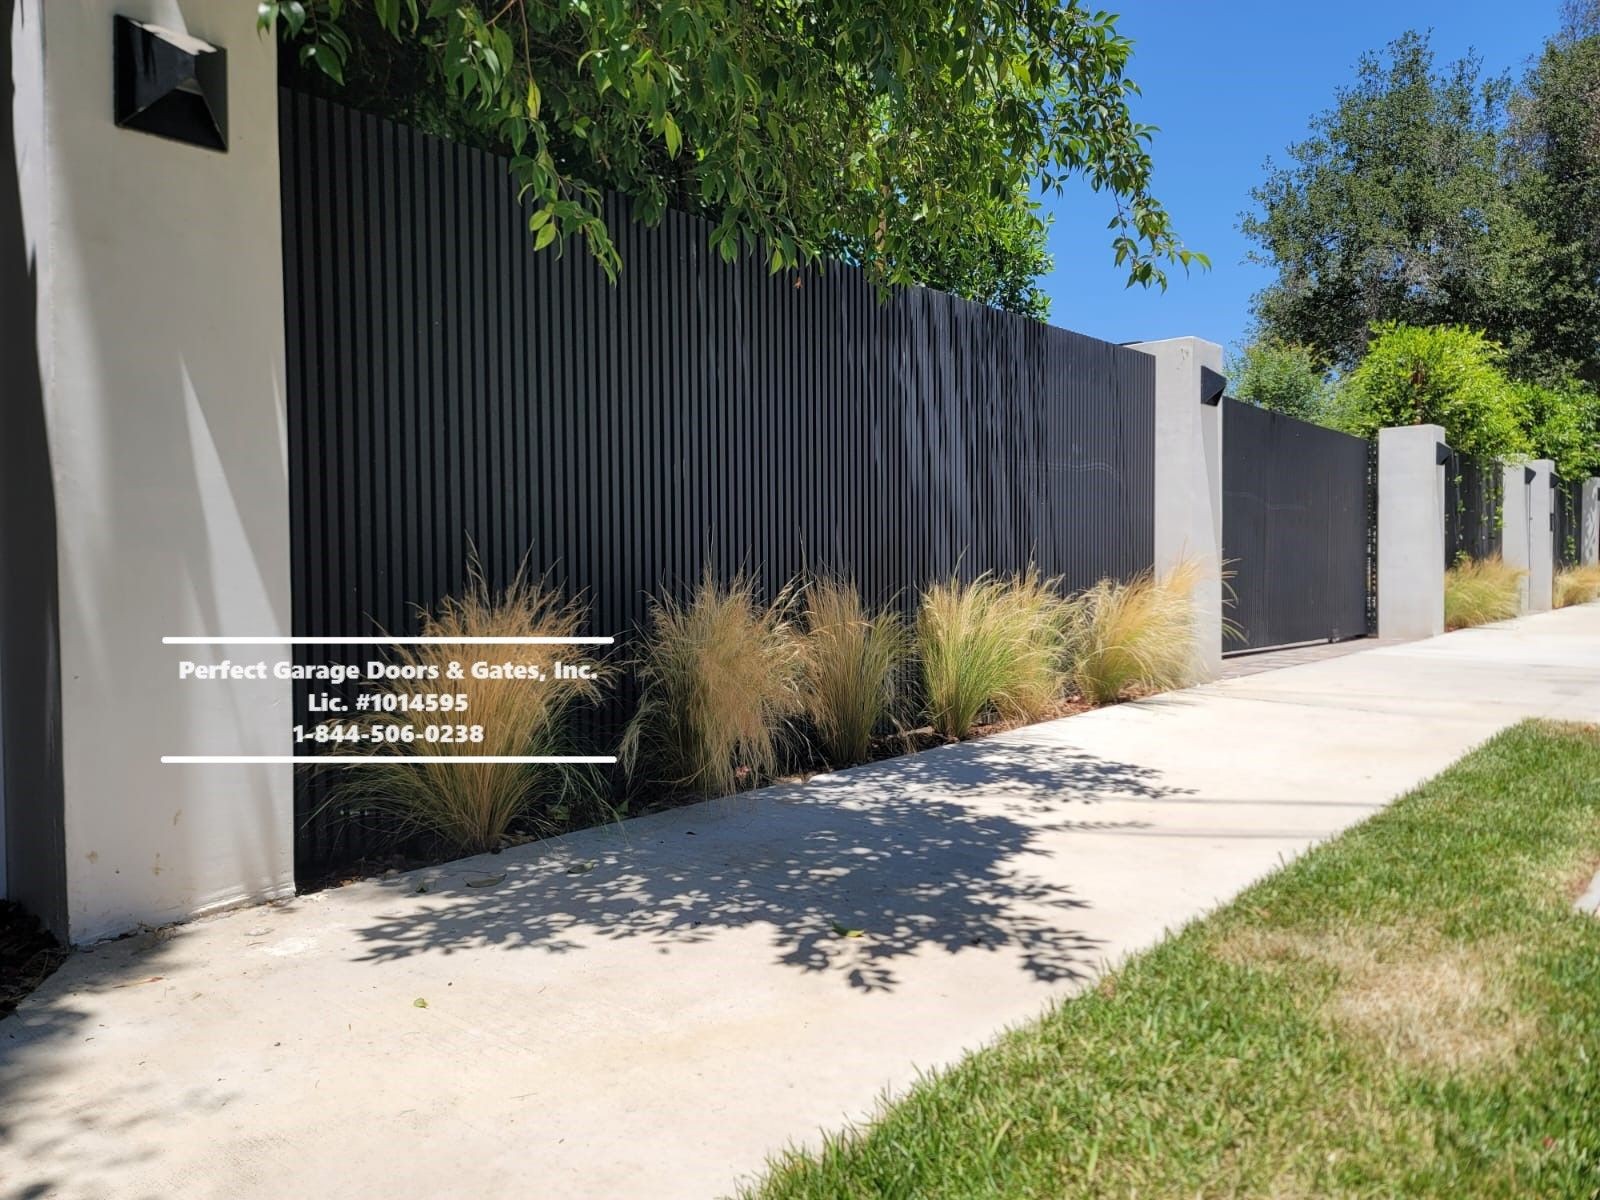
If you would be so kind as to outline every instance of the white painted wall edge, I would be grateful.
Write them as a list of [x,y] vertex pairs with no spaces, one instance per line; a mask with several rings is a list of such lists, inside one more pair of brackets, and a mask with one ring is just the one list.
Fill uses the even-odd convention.
[[[284,348],[275,44],[255,31],[255,6],[234,0],[80,0],[46,7],[44,83],[54,297],[48,320],[54,364],[46,403],[58,512],[68,922],[73,941],[86,941],[293,890],[293,778],[289,766],[174,767],[161,764],[161,754],[282,754],[293,718],[287,681],[209,690],[177,679],[178,649],[161,645],[162,635],[289,633],[290,615]],[[226,48],[230,146],[225,154],[114,126],[112,119],[113,14],[157,22]]]

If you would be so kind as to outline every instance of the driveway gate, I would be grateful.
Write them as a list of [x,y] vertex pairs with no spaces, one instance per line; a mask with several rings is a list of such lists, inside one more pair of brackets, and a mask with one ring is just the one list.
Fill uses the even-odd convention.
[[1370,442],[1227,398],[1223,399],[1223,550],[1232,594],[1228,614],[1233,627],[1225,637],[1224,652],[1231,653],[1365,636],[1370,630],[1375,569],[1375,465]]

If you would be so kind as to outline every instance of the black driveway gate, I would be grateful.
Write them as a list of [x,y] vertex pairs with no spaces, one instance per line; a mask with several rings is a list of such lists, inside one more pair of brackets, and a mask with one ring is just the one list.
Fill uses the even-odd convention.
[[1232,596],[1228,612],[1233,627],[1223,640],[1226,653],[1366,636],[1369,630],[1375,508],[1375,474],[1367,441],[1227,398],[1223,399],[1223,548]]

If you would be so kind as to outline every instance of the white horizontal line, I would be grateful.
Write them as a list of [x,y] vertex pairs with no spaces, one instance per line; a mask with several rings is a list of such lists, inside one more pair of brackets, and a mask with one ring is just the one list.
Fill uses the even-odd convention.
[[616,639],[610,636],[548,637],[544,636],[508,637],[425,636],[403,637],[247,636],[225,637],[199,636],[164,636],[161,643],[171,645],[446,645],[464,644],[503,645],[612,645]]
[[615,756],[557,756],[425,755],[273,755],[161,756],[162,764],[191,765],[214,764],[248,765],[303,764],[358,765],[385,765],[402,762],[505,764],[538,764],[542,765],[581,764],[610,765],[617,761]]

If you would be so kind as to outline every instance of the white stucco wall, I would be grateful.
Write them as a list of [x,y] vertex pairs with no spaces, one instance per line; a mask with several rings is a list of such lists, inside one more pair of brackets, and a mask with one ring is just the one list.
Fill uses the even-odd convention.
[[[177,659],[211,652],[162,646],[163,634],[287,634],[290,616],[275,48],[255,30],[255,5],[241,0],[50,0],[45,10],[45,126],[52,278],[49,330],[54,368],[45,394],[58,511],[66,843],[70,936],[79,942],[292,890],[292,779],[289,766],[163,766],[161,754],[287,754],[291,696],[288,683],[201,685],[177,680]],[[230,149],[220,153],[114,127],[112,116],[113,13],[155,22],[224,46],[228,53]]]
[[1220,671],[1222,650],[1222,427],[1220,407],[1201,404],[1201,367],[1221,372],[1223,355],[1221,346],[1190,336],[1131,345],[1155,358],[1156,382],[1154,535],[1154,561],[1157,574],[1166,572],[1188,557],[1197,560],[1203,573],[1196,595],[1196,659],[1201,678],[1213,678]]
[[1418,638],[1433,636],[1444,631],[1445,470],[1437,455],[1445,437],[1443,428],[1434,424],[1380,429],[1378,441],[1378,632],[1381,637]]

